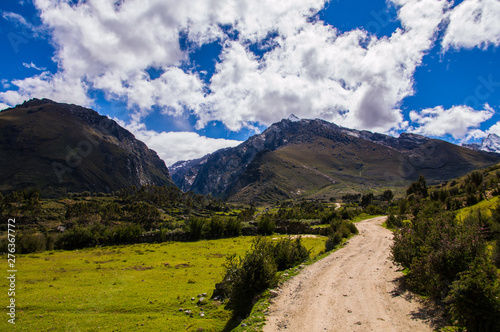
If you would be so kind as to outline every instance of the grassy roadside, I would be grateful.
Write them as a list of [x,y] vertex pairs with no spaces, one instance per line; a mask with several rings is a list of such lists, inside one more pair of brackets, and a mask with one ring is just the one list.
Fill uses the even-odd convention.
[[[203,305],[198,305],[198,294],[207,293],[206,300],[211,296],[215,283],[220,282],[224,271],[225,256],[232,253],[243,255],[250,247],[253,237],[240,237],[225,239],[182,243],[177,241],[157,244],[141,244],[95,248],[71,251],[53,251],[17,256],[16,305],[16,331],[125,331],[134,330],[209,331],[221,331],[233,313],[225,308],[225,303],[210,301]],[[324,247],[325,237],[305,237],[302,241],[315,257]],[[0,330],[5,331],[12,327],[5,318],[0,323]],[[1,289],[9,289],[5,277],[0,284]],[[6,266],[6,255],[1,262]],[[184,310],[190,310],[192,314],[186,314]]]
[[[249,316],[243,320],[239,326],[231,330],[235,332],[262,331],[265,325],[267,313],[270,305],[271,295],[270,290],[266,290],[260,297],[256,304],[254,306]],[[311,252],[311,258],[306,262],[297,267],[294,267],[279,273],[279,282],[277,288],[278,288],[291,278],[299,274],[305,267],[314,263],[328,256],[344,246],[347,241],[355,235],[351,235],[348,239],[343,239],[342,243],[338,244],[335,249],[325,253],[324,251],[315,255]],[[364,219],[370,219],[369,217]]]

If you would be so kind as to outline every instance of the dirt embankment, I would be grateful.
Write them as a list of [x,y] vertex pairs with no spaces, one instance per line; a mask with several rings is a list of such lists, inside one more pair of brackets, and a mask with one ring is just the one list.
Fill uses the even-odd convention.
[[374,331],[393,332],[410,331],[432,331],[431,320],[419,301],[407,293],[403,293],[398,286],[398,279],[402,276],[389,259],[389,250],[392,239],[392,232],[380,226],[386,217],[380,217],[356,223],[361,234],[350,240],[346,246],[323,259],[305,268],[301,273],[284,284],[279,291],[279,296],[272,301],[264,331]]

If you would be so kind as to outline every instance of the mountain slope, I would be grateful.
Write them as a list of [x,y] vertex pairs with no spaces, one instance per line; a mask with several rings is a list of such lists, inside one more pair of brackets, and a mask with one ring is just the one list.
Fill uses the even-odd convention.
[[163,161],[143,143],[137,140],[131,133],[119,126],[116,122],[89,109],[73,105],[56,103],[46,99],[34,99],[10,109],[0,112],[0,191],[6,191],[37,187],[48,193],[55,191],[79,191],[108,192],[133,185],[139,186],[147,184],[166,185],[173,185],[169,172]]
[[322,120],[299,120],[292,118],[274,124],[261,134],[252,137],[237,147],[221,150],[195,161],[188,162],[184,168],[180,162],[172,174],[174,182],[182,189],[241,201],[270,201],[276,199],[299,197],[328,197],[345,193],[398,187],[403,188],[423,174],[430,183],[454,178],[475,169],[500,162],[500,155],[474,151],[446,142],[412,134],[403,134],[398,138],[380,134],[343,128]]

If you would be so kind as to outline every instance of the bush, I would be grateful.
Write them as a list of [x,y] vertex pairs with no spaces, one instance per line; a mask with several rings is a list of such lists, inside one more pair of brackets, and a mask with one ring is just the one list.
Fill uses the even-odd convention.
[[386,221],[386,224],[388,228],[392,229],[402,227],[402,222],[400,218],[396,218],[391,212],[388,217]]
[[188,230],[190,234],[191,239],[195,241],[201,239],[203,235],[203,229],[205,222],[206,221],[201,218],[193,217],[190,217],[187,226],[188,226]]
[[113,229],[113,242],[116,244],[121,244],[132,243],[137,242],[142,233],[142,227],[137,224],[127,224],[125,225],[118,226]]
[[225,231],[225,236],[228,237],[236,237],[241,235],[242,233],[242,225],[240,220],[238,219],[229,219],[226,224]]
[[56,249],[72,250],[87,247],[91,247],[97,244],[97,242],[89,228],[85,228],[77,225],[61,234],[56,241],[55,246]]
[[468,332],[482,332],[497,331],[500,324],[500,288],[497,279],[497,274],[492,266],[483,261],[476,261],[471,269],[460,273],[458,279],[452,284],[450,293],[446,300],[449,304],[448,308],[453,320],[457,321],[461,326],[466,327]]
[[326,252],[333,250],[336,246],[342,242],[342,237],[340,233],[336,232],[335,233],[329,236],[325,243],[325,251],[328,251]]
[[336,220],[330,223],[329,236],[325,243],[325,251],[330,251],[334,249],[337,245],[341,243],[344,238],[347,238],[353,234],[358,234],[359,232],[357,228],[354,223],[348,222],[344,220]]
[[496,267],[499,268],[500,268],[500,242],[497,240],[495,243],[492,254],[492,260]]
[[270,235],[274,233],[275,227],[275,223],[272,219],[268,214],[264,214],[261,218],[258,223],[258,230],[259,234],[266,235]]
[[208,224],[208,236],[213,239],[218,239],[223,237],[225,228],[224,221],[219,217],[217,216],[213,216],[210,220]]
[[359,234],[359,231],[354,223],[347,223],[346,225],[350,232],[350,233],[355,235]]
[[30,232],[24,232],[18,234],[16,244],[16,252],[22,254],[38,252],[46,251],[46,242],[47,244],[46,237],[42,234],[37,234]]
[[303,245],[301,241],[301,237],[297,237],[294,241],[290,237],[279,240],[274,246],[273,256],[276,262],[278,270],[284,270],[299,264],[309,258],[310,251],[307,250]]
[[223,281],[227,286],[231,302],[237,311],[246,311],[251,304],[255,296],[266,289],[275,285],[276,279],[277,265],[273,256],[274,247],[268,239],[257,237],[254,241],[250,250],[243,259],[238,259],[234,254],[228,257],[224,266],[226,269],[226,274]]
[[370,215],[381,215],[385,213],[383,208],[379,206],[371,205],[369,205],[364,208],[364,212]]
[[257,237],[253,242],[250,251],[248,251],[243,259],[239,259],[234,255],[228,256],[224,265],[227,271],[221,284],[217,284],[217,288],[230,297],[230,301],[234,307],[235,311],[242,313],[246,313],[251,306],[255,296],[266,289],[275,285],[277,280],[276,275],[277,271],[289,268],[301,263],[308,258],[310,253],[303,245],[300,237],[294,240],[289,237],[279,240],[275,245],[268,239],[261,237]]
[[481,232],[481,221],[473,217],[467,218],[460,223],[456,222],[453,215],[445,215],[434,218],[414,220],[412,224],[406,225],[395,234],[391,252],[393,260],[402,267],[409,269],[407,276],[409,285],[417,291],[437,299],[446,295],[450,284],[456,279],[458,274],[468,269],[473,262],[485,255],[485,242]]

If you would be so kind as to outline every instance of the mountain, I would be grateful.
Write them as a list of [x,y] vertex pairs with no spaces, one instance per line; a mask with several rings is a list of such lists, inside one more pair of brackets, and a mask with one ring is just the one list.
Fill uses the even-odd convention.
[[464,144],[464,146],[473,150],[478,151],[482,151],[500,153],[500,136],[492,133],[487,135],[487,137],[482,140],[481,144],[474,143],[470,144]]
[[164,185],[174,185],[165,164],[157,154],[114,121],[90,109],[74,105],[57,103],[47,99],[33,99],[17,106],[0,112],[0,191],[7,192],[13,190],[36,187],[49,194],[60,191],[81,192],[79,191],[109,192],[134,185],[139,186],[147,184]]
[[223,149],[197,160],[177,163],[172,172],[173,181],[183,190],[234,200],[253,202],[302,197],[327,198],[347,193],[371,191],[382,191],[389,188],[405,188],[423,174],[429,183],[435,183],[454,178],[473,170],[500,162],[500,155],[472,150],[443,141],[413,134],[403,133],[398,138],[381,134],[344,128],[322,120],[299,119],[292,116],[270,126],[261,134],[253,136],[237,147]]

